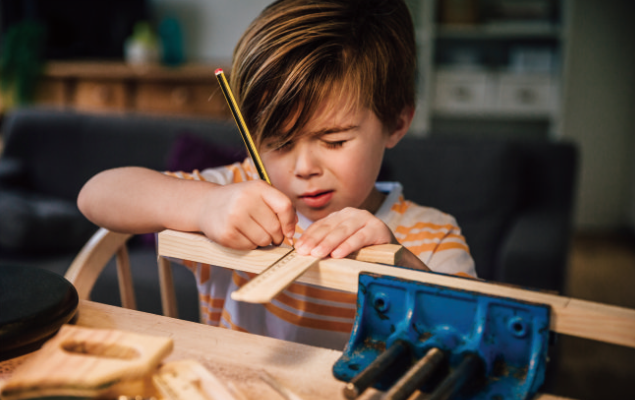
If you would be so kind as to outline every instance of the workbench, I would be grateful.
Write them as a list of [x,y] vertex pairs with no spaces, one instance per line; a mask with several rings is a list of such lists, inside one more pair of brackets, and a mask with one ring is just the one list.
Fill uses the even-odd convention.
[[[332,350],[273,339],[161,316],[106,305],[84,300],[80,300],[78,315],[74,323],[79,326],[107,329],[115,329],[150,335],[171,337],[174,342],[174,350],[164,361],[173,361],[183,359],[194,359],[198,361],[224,382],[231,382],[239,389],[246,399],[267,399],[278,400],[282,397],[258,377],[259,371],[264,370],[305,400],[316,399],[344,399],[342,392],[344,383],[335,379],[332,373],[332,366],[341,355],[339,351]],[[8,378],[12,370],[31,355],[26,355],[0,363],[0,381]],[[359,398],[364,399],[378,399],[381,393],[370,388]],[[561,397],[541,394],[535,400],[565,400]]]

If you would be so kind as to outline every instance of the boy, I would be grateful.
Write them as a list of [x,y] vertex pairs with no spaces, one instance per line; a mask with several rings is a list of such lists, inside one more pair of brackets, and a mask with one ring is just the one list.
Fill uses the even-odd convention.
[[[98,174],[84,186],[77,201],[81,210],[92,221],[111,230],[135,233],[156,232],[167,228],[185,231],[200,231],[219,244],[238,249],[251,249],[294,238],[298,254],[340,258],[365,246],[386,243],[401,243],[408,249],[401,265],[409,268],[475,275],[473,261],[453,217],[403,200],[399,183],[375,184],[385,149],[394,147],[408,130],[414,114],[415,44],[411,17],[403,0],[280,0],[267,7],[246,31],[235,49],[231,78],[232,87],[273,185],[260,181],[251,160],[225,167],[201,172],[164,174],[139,168],[115,169]],[[249,274],[198,264],[188,266],[196,273],[204,322],[233,329],[342,350],[348,339],[355,314],[355,295],[294,283],[266,306],[234,302],[228,294],[251,278]]]

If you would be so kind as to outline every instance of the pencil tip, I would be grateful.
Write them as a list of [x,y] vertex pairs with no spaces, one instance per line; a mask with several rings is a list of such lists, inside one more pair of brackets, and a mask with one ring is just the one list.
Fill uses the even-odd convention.
[[223,73],[223,69],[221,68],[219,68],[215,70],[215,75],[218,75]]

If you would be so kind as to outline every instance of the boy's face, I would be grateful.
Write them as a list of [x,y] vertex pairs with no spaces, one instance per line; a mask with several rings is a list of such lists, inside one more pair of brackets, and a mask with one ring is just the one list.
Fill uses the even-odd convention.
[[373,112],[365,108],[349,110],[342,102],[325,102],[295,141],[281,148],[276,149],[268,142],[263,143],[259,150],[273,186],[287,195],[293,202],[298,212],[314,222],[346,207],[353,207],[375,212],[381,203],[383,197],[374,187],[383,158],[384,150],[397,144],[410,125],[411,115],[403,117],[405,126],[401,126],[392,132],[387,132],[380,121]]

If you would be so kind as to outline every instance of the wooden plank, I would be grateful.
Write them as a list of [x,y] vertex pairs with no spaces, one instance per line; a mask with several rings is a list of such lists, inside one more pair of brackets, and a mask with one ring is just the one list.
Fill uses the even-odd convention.
[[[346,259],[335,259],[327,258],[320,260],[303,274],[298,281],[350,292],[356,294],[359,272],[364,271],[449,287],[536,303],[551,305],[551,330],[559,333],[611,343],[635,348],[635,310],[576,299],[472,279],[394,267]],[[259,273],[272,264],[272,259],[281,251],[274,248],[261,249],[244,252],[224,248],[199,235],[165,231],[159,234],[159,255],[221,266],[254,273]]]
[[[262,265],[271,265],[289,252],[290,247],[285,245],[279,246],[272,246],[248,251],[234,250],[218,245],[201,234],[197,233],[165,230],[158,234],[160,246],[166,251],[172,253],[179,253],[179,246],[188,242],[188,248],[204,256],[206,252],[212,257],[224,257],[223,262],[235,263],[237,258],[243,263],[247,263],[247,267],[262,271]],[[403,246],[392,244],[384,244],[366,247],[348,255],[347,259],[391,265],[398,264],[403,254]]]
[[[229,249],[219,245],[211,241],[202,235],[193,233],[166,230],[158,233],[158,253],[163,256],[184,259],[181,255],[186,255],[191,251],[199,255],[196,259],[204,259],[204,260],[220,258],[217,265],[230,265],[236,263],[243,265],[249,272],[257,271],[259,272],[263,270],[263,266],[269,266],[281,258],[289,252],[290,248],[281,246],[277,247],[273,246],[265,249],[261,249],[245,251]],[[181,251],[181,244],[188,243],[188,252]],[[199,262],[206,262],[194,259],[189,260]]]
[[[238,290],[231,294],[232,299],[252,303],[266,303],[270,301],[318,261],[316,257],[299,255],[294,251],[287,250],[283,257],[277,260],[269,267]],[[403,252],[403,246],[389,244],[383,244],[364,248],[350,255],[349,258],[357,260],[379,263],[394,264],[398,262]],[[182,240],[199,241],[203,246],[211,244],[214,249],[217,245],[212,242],[201,234],[167,230],[159,234],[164,245],[174,239],[178,241]],[[160,271],[164,271],[161,260],[159,261]]]

